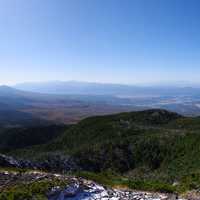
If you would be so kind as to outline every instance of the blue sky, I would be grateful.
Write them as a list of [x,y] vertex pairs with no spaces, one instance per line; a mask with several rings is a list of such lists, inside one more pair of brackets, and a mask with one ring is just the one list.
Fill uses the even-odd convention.
[[34,81],[65,80],[93,81],[98,82],[129,83],[133,84],[166,81],[179,81],[184,80],[194,82],[199,82],[200,72],[200,0],[27,0],[0,0],[0,84],[14,84],[18,82]]

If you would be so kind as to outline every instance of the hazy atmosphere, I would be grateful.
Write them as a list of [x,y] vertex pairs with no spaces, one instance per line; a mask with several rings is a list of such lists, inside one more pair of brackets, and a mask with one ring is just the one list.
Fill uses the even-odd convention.
[[200,200],[200,0],[0,0],[0,200]]
[[197,0],[169,0],[165,1],[159,0],[124,0],[123,2],[119,0],[61,0],[57,1],[51,0],[0,0],[0,84],[12,84],[30,81],[71,80],[95,82],[121,83],[132,84],[140,83],[185,81],[194,82],[199,82],[200,66],[200,51],[199,47],[200,39],[200,18],[199,10],[200,2]]

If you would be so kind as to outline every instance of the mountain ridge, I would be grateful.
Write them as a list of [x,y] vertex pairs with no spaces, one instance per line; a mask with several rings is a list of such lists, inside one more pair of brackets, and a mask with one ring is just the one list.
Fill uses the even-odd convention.
[[[47,82],[34,82],[28,83],[30,82],[13,85],[13,87],[24,90],[35,92],[54,94],[70,94],[103,95],[150,95],[152,92],[152,95],[156,95],[171,94],[195,94],[195,91],[196,92],[200,93],[200,86],[190,84],[186,84],[182,86],[174,84],[153,84],[155,85],[148,84],[148,86],[144,85],[119,84],[111,83],[86,82],[76,81],[51,81]],[[169,89],[173,91],[168,91]]]

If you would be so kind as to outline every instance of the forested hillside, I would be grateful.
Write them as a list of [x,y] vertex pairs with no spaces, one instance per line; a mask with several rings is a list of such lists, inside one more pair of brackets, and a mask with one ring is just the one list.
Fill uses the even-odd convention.
[[[87,118],[76,125],[69,126],[60,135],[58,134],[55,139],[47,140],[42,140],[39,136],[37,140],[42,141],[47,144],[28,143],[31,145],[30,147],[16,150],[15,144],[8,154],[18,158],[28,159],[37,162],[44,161],[49,170],[64,170],[65,166],[62,162],[66,162],[68,167],[72,167],[71,170],[98,173],[110,172],[129,179],[138,180],[160,182],[167,184],[179,183],[183,188],[182,184],[187,188],[194,188],[200,185],[200,173],[199,169],[200,163],[200,149],[199,145],[200,141],[200,118],[193,118],[183,117],[177,114],[163,110],[147,110],[147,111],[124,113],[113,115]],[[10,132],[9,137],[12,137],[12,132]],[[13,135],[17,134],[13,130]],[[72,161],[72,165],[68,164]]]

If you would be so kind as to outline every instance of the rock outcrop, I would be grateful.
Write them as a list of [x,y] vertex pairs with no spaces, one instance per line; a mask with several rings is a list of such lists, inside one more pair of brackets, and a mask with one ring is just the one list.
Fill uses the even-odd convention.
[[3,167],[21,167],[20,162],[13,158],[12,157],[1,154],[0,155],[0,166]]
[[55,198],[55,196],[53,197],[49,197],[49,200],[175,200],[179,200],[177,196],[173,194],[169,194],[153,193],[136,191],[128,190],[124,190],[108,188],[102,186],[92,181],[89,181],[82,179],[72,185],[68,186],[65,190],[61,191],[59,195]]
[[32,169],[36,169],[54,171],[61,171],[65,172],[72,171],[79,169],[74,161],[71,157],[63,156],[59,154],[50,154],[42,159],[41,161],[33,161],[22,159],[16,159],[10,156],[5,156],[7,155],[0,154],[0,167],[12,167],[26,169],[24,168]]
[[[8,171],[0,171],[0,195],[2,191],[3,192],[6,187],[14,186],[19,184],[20,181],[27,184],[34,183],[44,181],[51,181],[55,179],[61,180],[66,182],[66,186],[55,185],[46,192],[44,194],[45,198],[49,200],[174,200],[176,199],[181,200],[177,196],[173,194],[159,193],[147,192],[119,189],[115,189],[106,187],[91,181],[78,177],[69,176],[58,174],[47,173],[39,171],[34,170],[32,171],[23,172],[12,171],[14,172]],[[33,199],[36,199],[33,195]]]

